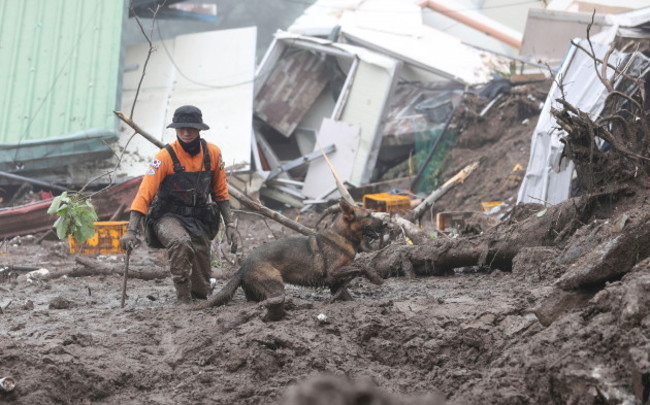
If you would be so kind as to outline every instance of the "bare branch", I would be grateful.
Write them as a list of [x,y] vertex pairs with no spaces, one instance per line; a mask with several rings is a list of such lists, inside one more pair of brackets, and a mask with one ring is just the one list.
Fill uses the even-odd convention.
[[[638,82],[640,78],[636,78],[629,75],[622,71],[617,67],[613,65],[608,63],[607,66],[612,69],[616,72],[621,76],[626,78],[634,82]],[[596,53],[592,53],[576,42],[572,41],[571,40],[571,44],[575,46],[584,52],[598,63],[604,63],[594,55]]]

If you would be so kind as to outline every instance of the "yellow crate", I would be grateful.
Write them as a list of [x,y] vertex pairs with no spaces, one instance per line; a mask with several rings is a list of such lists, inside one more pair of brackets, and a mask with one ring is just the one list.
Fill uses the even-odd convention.
[[482,212],[484,212],[488,211],[493,208],[502,204],[504,202],[502,201],[493,201],[489,202],[482,202],[480,203]]
[[376,194],[368,194],[363,196],[363,207],[369,209],[381,212],[395,212],[402,213],[411,209],[409,196],[396,195],[387,193],[378,193]]
[[103,221],[94,223],[95,231],[95,235],[82,244],[77,241],[69,235],[68,239],[71,253],[78,253],[90,255],[99,254],[105,254],[124,253],[125,251],[119,247],[119,239],[126,234],[128,221]]

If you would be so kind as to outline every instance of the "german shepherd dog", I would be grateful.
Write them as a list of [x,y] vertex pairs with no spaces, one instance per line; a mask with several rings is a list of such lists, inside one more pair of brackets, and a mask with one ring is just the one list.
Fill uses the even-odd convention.
[[339,204],[341,211],[332,226],[311,236],[285,238],[265,244],[253,250],[233,277],[220,291],[208,298],[206,302],[199,304],[194,308],[199,309],[223,305],[231,300],[237,288],[241,286],[248,300],[261,302],[267,309],[264,320],[273,321],[281,319],[284,315],[285,292],[284,283],[315,287],[329,287],[332,294],[332,299],[352,299],[345,287],[347,283],[361,274],[375,284],[380,284],[384,281],[377,273],[367,268],[362,269],[350,266],[365,235],[376,240],[387,226],[383,221],[372,216],[371,211],[354,206],[342,199]]

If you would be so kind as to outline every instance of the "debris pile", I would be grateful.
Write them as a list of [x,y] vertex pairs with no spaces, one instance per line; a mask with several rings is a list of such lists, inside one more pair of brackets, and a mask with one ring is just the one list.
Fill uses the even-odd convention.
[[[460,43],[434,33],[409,13],[395,15],[392,31],[359,8],[314,33],[303,19],[288,31],[278,31],[249,88],[252,98],[252,160],[232,169],[231,196],[241,202],[236,226],[244,242],[244,255],[270,240],[329,228],[337,209],[330,203],[342,197],[378,210],[370,215],[390,224],[384,238],[365,240],[346,273],[381,276],[374,285],[364,278],[347,279],[340,288],[350,300],[336,301],[328,289],[287,285],[282,318],[265,323],[264,308],[237,290],[226,305],[196,310],[175,306],[165,255],[146,247],[131,256],[128,273],[121,254],[71,256],[69,243],[24,235],[49,229],[32,208],[47,209],[47,200],[0,212],[4,240],[0,244],[0,400],[18,403],[130,402],[217,403],[310,403],[332,396],[340,403],[366,402],[435,404],[450,403],[647,403],[650,399],[650,210],[650,126],[646,93],[650,70],[646,10],[598,20],[592,17],[585,40],[575,40],[552,78],[510,71],[501,58],[462,44],[456,51],[460,59],[484,62],[461,69],[451,60],[416,50],[429,45],[443,49]],[[136,177],[94,197],[99,217],[122,217]],[[212,278],[217,290],[228,283],[241,258],[215,254]],[[120,295],[125,277],[130,277],[128,294]],[[121,121],[145,136],[127,116]],[[394,34],[397,27],[413,35]],[[589,35],[595,21],[599,34]],[[219,253],[219,237],[212,248]],[[490,81],[495,71],[505,73]]]

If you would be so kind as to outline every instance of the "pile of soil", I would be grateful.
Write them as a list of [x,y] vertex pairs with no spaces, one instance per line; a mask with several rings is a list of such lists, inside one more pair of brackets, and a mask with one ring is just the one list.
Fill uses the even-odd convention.
[[452,122],[460,131],[455,147],[446,156],[440,176],[443,182],[452,177],[466,166],[476,161],[480,162],[479,166],[465,181],[462,186],[454,187],[434,203],[433,211],[481,211],[481,202],[503,201],[514,205],[519,187],[529,160],[531,137],[551,83],[546,81],[513,87],[508,94],[502,94],[481,117],[480,113],[489,105],[491,100],[477,95],[467,95],[459,108]]
[[[11,393],[0,393],[0,402],[23,404],[97,403],[216,404],[318,404],[399,403],[403,404],[644,403],[650,392],[650,259],[643,259],[614,278],[569,291],[558,288],[557,281],[576,271],[598,264],[598,253],[608,251],[604,246],[631,229],[639,235],[648,234],[648,192],[639,188],[593,204],[578,231],[562,239],[561,244],[523,248],[514,259],[511,271],[476,268],[436,277],[391,277],[381,287],[356,278],[348,287],[355,301],[329,303],[329,290],[288,286],[287,318],[270,324],[260,320],[266,309],[246,300],[240,289],[228,305],[197,312],[176,303],[170,278],[154,280],[129,279],[125,309],[120,308],[123,254],[94,257],[104,266],[115,268],[116,274],[43,280],[19,270],[0,271],[0,377],[12,376],[17,386]],[[436,203],[436,209],[477,210],[481,201],[506,200],[516,194],[517,186],[503,186],[517,163],[526,166],[531,134],[537,119],[532,107],[543,100],[544,88],[535,86],[518,92],[516,88],[482,118],[478,116],[486,101],[468,102],[458,146],[451,154],[446,171],[450,176],[475,159],[481,160],[480,169]],[[47,241],[36,245],[34,236],[15,238],[0,245],[0,264],[43,267],[54,273],[78,267],[65,242]],[[244,256],[256,245],[295,233],[270,220],[238,211],[238,229],[244,242]],[[131,256],[131,268],[164,271],[166,263],[162,252],[140,247]],[[236,267],[223,258],[214,262],[213,274],[218,288],[224,285]],[[298,221],[313,227],[319,214],[299,215]],[[621,262],[646,248],[619,251]],[[538,208],[521,215],[541,214]],[[298,213],[284,212],[293,219]]]

